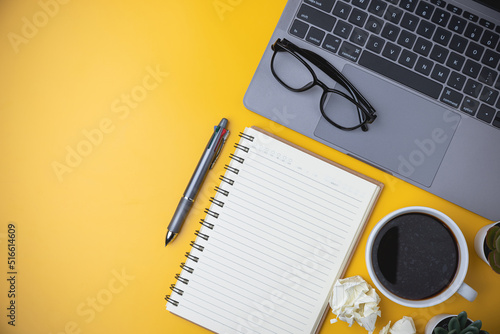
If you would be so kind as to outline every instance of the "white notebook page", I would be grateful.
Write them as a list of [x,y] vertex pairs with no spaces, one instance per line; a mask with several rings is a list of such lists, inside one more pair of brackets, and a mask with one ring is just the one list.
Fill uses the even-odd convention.
[[[205,219],[213,228],[203,226],[196,240],[196,246],[191,251],[191,257],[185,264],[194,271],[183,270],[181,276],[187,284],[179,280],[171,297],[177,304],[167,303],[168,310],[199,325],[219,333],[313,333],[319,325],[324,311],[327,306],[330,289],[345,268],[354,246],[381,188],[378,184],[371,182],[251,128],[246,128],[245,134],[253,137],[253,141],[243,138],[239,141],[243,149],[237,149],[225,175],[210,211],[218,214],[217,219],[208,213]],[[238,158],[244,159],[242,164]]]

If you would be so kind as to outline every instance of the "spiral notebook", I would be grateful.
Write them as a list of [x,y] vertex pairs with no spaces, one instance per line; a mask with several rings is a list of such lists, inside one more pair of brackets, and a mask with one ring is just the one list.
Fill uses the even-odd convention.
[[331,287],[344,272],[359,238],[383,187],[381,183],[332,162],[252,126],[243,132],[224,174],[208,209],[194,240],[175,284],[171,286],[172,293],[166,297],[168,311],[217,333],[313,333],[318,330],[328,307],[328,300]]

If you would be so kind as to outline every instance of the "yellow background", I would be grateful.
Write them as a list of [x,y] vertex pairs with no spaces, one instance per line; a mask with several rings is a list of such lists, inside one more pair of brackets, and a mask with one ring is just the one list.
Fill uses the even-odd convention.
[[[393,323],[405,315],[412,316],[420,333],[429,317],[442,312],[455,313],[466,310],[471,318],[483,320],[485,329],[499,329],[498,302],[500,296],[499,279],[473,252],[473,238],[478,229],[489,222],[471,213],[246,110],[242,103],[243,96],[286,1],[215,0],[193,1],[121,1],[42,0],[38,1],[3,1],[0,5],[0,289],[0,333],[200,333],[204,330],[167,312],[164,299],[183,259],[203,211],[233,148],[227,144],[214,170],[210,173],[178,238],[168,248],[164,247],[166,227],[215,124],[223,117],[229,118],[230,143],[237,141],[237,133],[247,126],[256,125],[323,156],[383,182],[385,188],[345,276],[361,275],[371,283],[364,261],[365,243],[370,230],[378,220],[393,210],[410,205],[430,206],[448,214],[462,228],[469,246],[470,264],[466,282],[480,292],[477,300],[471,303],[456,295],[443,304],[427,309],[414,309],[398,306],[383,296],[376,334],[390,319]],[[16,327],[8,326],[7,226],[12,221],[16,226]],[[322,326],[322,333],[367,333],[357,324],[350,328],[344,323],[330,324],[331,314]],[[69,152],[80,152],[80,160]]]

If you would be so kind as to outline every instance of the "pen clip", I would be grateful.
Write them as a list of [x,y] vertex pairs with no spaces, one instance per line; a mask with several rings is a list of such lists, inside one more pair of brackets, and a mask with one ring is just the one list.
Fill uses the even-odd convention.
[[229,134],[229,130],[225,129],[222,129],[222,136],[217,144],[216,151],[216,153],[214,157],[210,166],[210,169],[212,169],[216,162],[220,154]]

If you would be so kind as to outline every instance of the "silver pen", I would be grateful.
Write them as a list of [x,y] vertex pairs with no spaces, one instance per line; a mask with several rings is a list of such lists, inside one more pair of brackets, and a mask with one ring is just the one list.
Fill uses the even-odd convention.
[[207,174],[208,170],[213,167],[230,132],[226,128],[228,122],[226,118],[223,118],[217,127],[215,127],[214,132],[210,139],[192,176],[184,193],[168,226],[165,242],[166,247],[175,237],[179,232],[183,223],[193,204],[196,196]]

